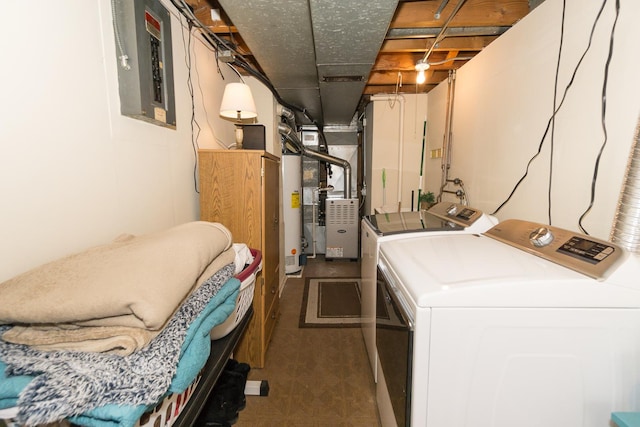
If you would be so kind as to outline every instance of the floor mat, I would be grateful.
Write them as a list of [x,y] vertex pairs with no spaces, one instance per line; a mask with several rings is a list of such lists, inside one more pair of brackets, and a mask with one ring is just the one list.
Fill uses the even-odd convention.
[[308,278],[305,282],[305,287],[299,325],[301,327],[360,327],[360,296],[359,283],[360,279],[356,278]]

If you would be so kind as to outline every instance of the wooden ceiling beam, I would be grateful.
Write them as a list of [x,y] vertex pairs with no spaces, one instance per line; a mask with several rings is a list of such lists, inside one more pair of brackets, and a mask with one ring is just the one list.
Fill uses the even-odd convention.
[[[453,37],[443,39],[432,51],[446,51],[452,49],[460,51],[480,51],[497,38],[497,36],[477,36],[473,37]],[[381,49],[381,53],[400,52],[425,52],[430,49],[434,39],[390,39],[383,42]]]
[[[387,86],[391,85],[395,86],[398,82],[399,79],[397,71],[375,71],[370,73],[368,83],[367,81],[367,86]],[[425,72],[426,82],[425,84],[437,84],[448,76],[448,68],[438,69],[434,67],[434,69],[430,69]],[[417,73],[414,71],[409,71],[407,72],[402,72],[402,83],[404,84],[415,85]]]
[[[423,52],[412,53],[408,52],[403,52],[399,53],[380,53],[371,71],[411,71],[415,70],[415,65],[417,61],[423,58]],[[476,52],[463,52],[460,54],[455,50],[450,51],[440,51],[432,53],[429,58],[429,62],[438,62],[454,58],[458,56],[470,57],[475,56]],[[458,68],[465,62],[461,61],[455,61],[459,63],[455,68]],[[433,65],[434,68],[448,68],[441,65]]]
[[[454,27],[481,26],[510,26],[517,22],[529,12],[529,0],[467,0],[450,23],[449,26]],[[441,13],[440,19],[435,19],[435,13],[440,5],[440,1],[430,1],[399,2],[395,16],[389,28],[442,27],[458,2],[451,0]]]
[[[237,28],[232,23],[224,11],[219,5],[217,1],[210,3],[204,0],[184,0],[188,5],[192,7],[193,13],[199,21],[210,29],[215,33],[225,34],[226,33],[238,33]],[[213,20],[211,14],[212,9],[217,10],[222,20]]]
[[[437,84],[427,84],[419,85],[416,92],[416,84],[406,84],[397,90],[398,93],[410,94],[423,93],[427,93],[431,90],[437,86]],[[379,94],[387,94],[396,93],[396,88],[395,84],[393,85],[385,85],[367,86],[364,91],[363,95],[368,96]]]

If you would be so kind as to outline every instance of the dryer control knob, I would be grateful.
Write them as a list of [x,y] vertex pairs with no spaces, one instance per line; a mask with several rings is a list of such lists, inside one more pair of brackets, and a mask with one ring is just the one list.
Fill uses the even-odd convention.
[[549,244],[553,241],[554,237],[550,230],[545,227],[540,227],[529,234],[529,239],[532,244],[537,247],[543,247]]

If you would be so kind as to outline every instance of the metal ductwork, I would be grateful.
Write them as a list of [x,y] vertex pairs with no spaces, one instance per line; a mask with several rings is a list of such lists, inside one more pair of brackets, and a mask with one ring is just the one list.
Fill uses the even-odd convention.
[[[221,5],[239,31],[260,65],[282,99],[288,103],[304,109],[319,125],[347,125],[352,122],[367,80],[396,8],[398,0],[279,0],[220,0]],[[308,118],[296,111],[297,122],[301,124],[309,124]]]
[[279,116],[283,117],[289,123],[293,123],[295,127],[295,114],[289,109],[279,104],[278,103],[276,110],[276,114]]
[[631,149],[624,180],[613,224],[611,236],[611,241],[618,244],[633,253],[640,253],[640,148],[639,144],[640,138],[640,119],[639,119]]
[[347,199],[351,198],[351,166],[348,161],[320,152],[306,148],[300,140],[296,133],[286,123],[280,123],[278,126],[279,133],[293,145],[296,150],[304,156],[335,165],[343,168],[344,172],[344,198]]

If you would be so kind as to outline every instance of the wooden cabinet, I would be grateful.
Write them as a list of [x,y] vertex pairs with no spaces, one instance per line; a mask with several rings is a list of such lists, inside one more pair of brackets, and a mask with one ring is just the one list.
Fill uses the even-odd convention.
[[278,158],[264,151],[256,150],[203,150],[199,151],[200,210],[202,220],[219,222],[225,225],[232,233],[234,242],[243,243],[262,252],[262,271],[257,277],[253,301],[254,315],[246,331],[234,353],[235,358],[252,366],[260,368],[264,367],[266,351],[278,316],[279,298],[279,177],[280,171]]

